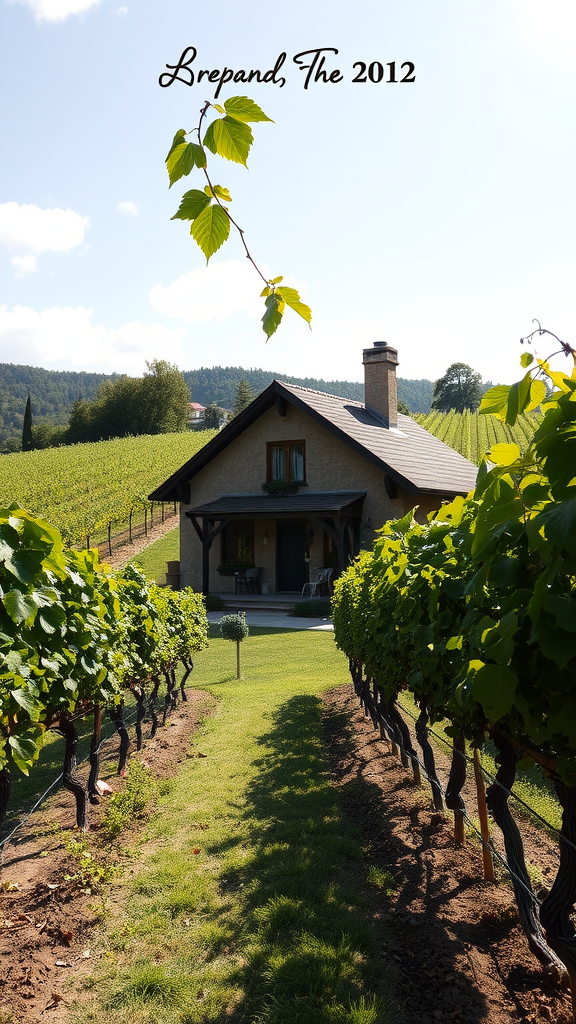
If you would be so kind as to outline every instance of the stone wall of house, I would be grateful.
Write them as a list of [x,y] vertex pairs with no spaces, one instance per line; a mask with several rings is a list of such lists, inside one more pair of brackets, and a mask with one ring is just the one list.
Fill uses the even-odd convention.
[[[308,491],[366,490],[361,529],[362,547],[371,547],[375,530],[388,519],[403,516],[407,495],[400,488],[396,499],[391,500],[386,493],[382,470],[354,452],[349,446],[303,412],[286,403],[286,417],[281,417],[275,407],[265,413],[194,477],[191,483],[191,505],[181,505],[181,585],[201,589],[201,544],[191,522],[184,514],[191,507],[197,507],[224,494],[245,493],[261,493],[261,485],[266,479],[266,442],[305,440]],[[255,563],[263,568],[262,581],[274,592],[276,588],[276,543],[275,524],[273,520],[255,520]],[[234,577],[221,577],[217,571],[221,556],[220,536],[213,543],[210,555],[210,591],[214,593],[234,592]],[[323,541],[316,530],[310,550],[310,567],[322,564]],[[262,543],[266,533],[268,544]]]

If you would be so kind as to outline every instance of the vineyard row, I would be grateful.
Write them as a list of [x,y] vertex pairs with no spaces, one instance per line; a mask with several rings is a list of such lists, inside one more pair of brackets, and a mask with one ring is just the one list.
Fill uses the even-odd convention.
[[478,465],[486,451],[491,445],[501,443],[516,443],[522,451],[526,450],[542,417],[537,413],[525,414],[518,417],[514,425],[506,424],[494,416],[488,416],[466,410],[462,413],[451,411],[446,413],[435,410],[425,414],[418,414],[413,417],[421,426],[465,457]]
[[[371,552],[365,551],[335,582],[333,608],[336,643],[347,656],[355,689],[373,721],[399,749],[403,761],[419,779],[420,761],[398,702],[407,690],[418,708],[415,731],[436,809],[446,806],[455,813],[455,842],[463,842],[465,809],[461,793],[465,781],[467,741],[475,751],[474,760],[489,739],[496,747],[498,771],[486,794],[486,805],[502,834],[521,922],[531,950],[546,970],[569,975],[576,1014],[576,930],[572,917],[576,896],[576,704],[573,697],[576,666],[576,484],[573,453],[576,440],[576,376],[551,371],[546,363],[535,363],[519,384],[491,389],[483,399],[483,408],[496,416],[480,415],[490,442],[472,494],[447,503],[420,525],[410,511],[404,518],[386,523]],[[521,837],[508,807],[519,761],[529,757],[552,782],[562,811],[559,870],[551,890],[539,907],[531,886]],[[453,745],[452,765],[444,799],[428,735],[430,725],[445,720]],[[519,427],[521,413],[543,407],[529,441],[499,439],[496,422],[506,431]],[[454,414],[431,425],[454,428]],[[484,850],[488,852],[488,817],[484,814]],[[522,354],[524,369],[535,361],[530,353]],[[460,425],[473,422],[472,416],[461,416]]]
[[8,507],[13,502],[46,519],[58,529],[68,545],[83,547],[90,541],[104,540],[110,530],[116,531],[130,524],[131,516],[149,510],[147,495],[164,479],[190,458],[215,435],[212,431],[147,435],[0,456],[0,506]]

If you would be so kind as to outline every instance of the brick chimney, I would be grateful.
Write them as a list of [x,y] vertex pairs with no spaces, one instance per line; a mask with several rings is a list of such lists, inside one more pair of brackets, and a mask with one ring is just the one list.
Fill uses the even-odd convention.
[[365,370],[365,405],[367,409],[375,413],[385,421],[387,427],[397,427],[398,423],[396,368],[398,364],[397,351],[389,346],[385,341],[376,341],[371,349],[363,349],[363,363]]

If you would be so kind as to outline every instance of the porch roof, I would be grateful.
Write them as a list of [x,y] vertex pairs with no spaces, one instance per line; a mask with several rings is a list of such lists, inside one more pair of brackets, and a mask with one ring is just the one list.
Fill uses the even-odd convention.
[[281,495],[255,494],[226,494],[204,505],[193,507],[185,513],[188,517],[197,516],[212,519],[218,519],[234,515],[272,517],[281,514],[307,514],[341,515],[345,510],[349,516],[357,510],[352,507],[357,504],[359,513],[362,501],[366,495],[367,491],[336,491],[332,492],[302,492]]

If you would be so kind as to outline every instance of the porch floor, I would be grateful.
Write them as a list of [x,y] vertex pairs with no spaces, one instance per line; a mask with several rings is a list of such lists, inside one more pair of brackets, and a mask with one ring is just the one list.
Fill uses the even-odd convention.
[[276,611],[288,613],[293,610],[294,606],[308,598],[302,598],[300,592],[280,592],[273,594],[244,594],[218,593],[214,595],[222,600],[224,608],[229,609],[242,610]]

